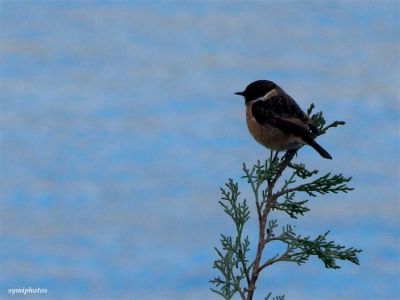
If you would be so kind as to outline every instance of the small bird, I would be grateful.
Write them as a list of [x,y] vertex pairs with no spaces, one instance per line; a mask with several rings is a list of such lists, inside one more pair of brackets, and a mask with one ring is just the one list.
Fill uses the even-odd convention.
[[295,150],[306,144],[314,148],[323,158],[332,159],[331,155],[316,142],[315,139],[319,132],[308,116],[304,113],[294,99],[288,95],[285,91],[272,81],[264,80],[258,80],[249,84],[243,92],[236,92],[235,94],[245,97],[246,113],[246,120],[249,131],[256,141],[269,149],[281,151],[284,150]]

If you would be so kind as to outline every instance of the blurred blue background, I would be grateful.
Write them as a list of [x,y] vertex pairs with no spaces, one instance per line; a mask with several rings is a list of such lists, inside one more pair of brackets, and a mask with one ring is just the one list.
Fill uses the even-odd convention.
[[[256,79],[270,79],[282,86],[304,109],[314,102],[319,110],[323,110],[328,121],[345,120],[348,125],[331,131],[318,140],[334,157],[333,161],[324,160],[310,148],[302,148],[297,159],[312,168],[353,176],[354,193],[311,198],[311,212],[300,220],[292,221],[299,233],[316,235],[332,229],[331,238],[345,245],[363,249],[360,267],[344,262],[340,270],[326,270],[315,258],[302,267],[285,263],[275,265],[261,276],[256,299],[271,291],[275,294],[285,293],[288,299],[400,299],[399,215],[399,1],[112,1],[3,1],[0,5],[0,121],[1,125],[0,170],[0,259],[0,298],[8,298],[8,288],[30,287],[48,288],[48,294],[29,297],[40,299],[218,299],[209,289],[209,282],[217,273],[211,268],[220,233],[229,233],[233,226],[218,205],[219,189],[229,176],[239,181],[243,197],[252,198],[244,181],[240,179],[242,161],[251,164],[268,153],[251,139],[244,124],[244,100],[232,94]],[[251,223],[248,230],[255,248],[256,226]]]

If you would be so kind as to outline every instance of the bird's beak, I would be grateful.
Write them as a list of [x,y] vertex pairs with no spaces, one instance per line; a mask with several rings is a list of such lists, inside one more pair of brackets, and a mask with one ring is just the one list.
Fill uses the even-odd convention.
[[234,93],[234,94],[242,96],[244,96],[244,93],[242,92],[238,92]]

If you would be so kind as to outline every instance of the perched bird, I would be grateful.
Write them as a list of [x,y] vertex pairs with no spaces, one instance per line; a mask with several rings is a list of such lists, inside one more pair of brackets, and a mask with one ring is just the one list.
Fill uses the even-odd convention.
[[323,157],[327,159],[332,159],[331,155],[316,142],[315,139],[319,132],[310,119],[301,109],[292,97],[285,93],[285,91],[273,82],[266,80],[258,80],[249,84],[243,92],[236,92],[235,94],[245,97],[246,113],[246,120],[249,131],[256,141],[268,148],[274,150],[294,150],[306,144],[312,147]]

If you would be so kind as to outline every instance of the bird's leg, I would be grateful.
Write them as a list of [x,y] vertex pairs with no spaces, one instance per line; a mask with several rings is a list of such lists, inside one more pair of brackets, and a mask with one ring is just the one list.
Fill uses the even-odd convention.
[[283,157],[283,160],[285,160],[289,158],[293,158],[297,153],[297,150],[299,149],[295,149],[291,150],[288,150]]
[[[272,163],[275,162],[276,159],[278,155],[279,151],[276,151],[276,152],[272,160]],[[272,154],[272,153],[271,152],[271,154]]]

